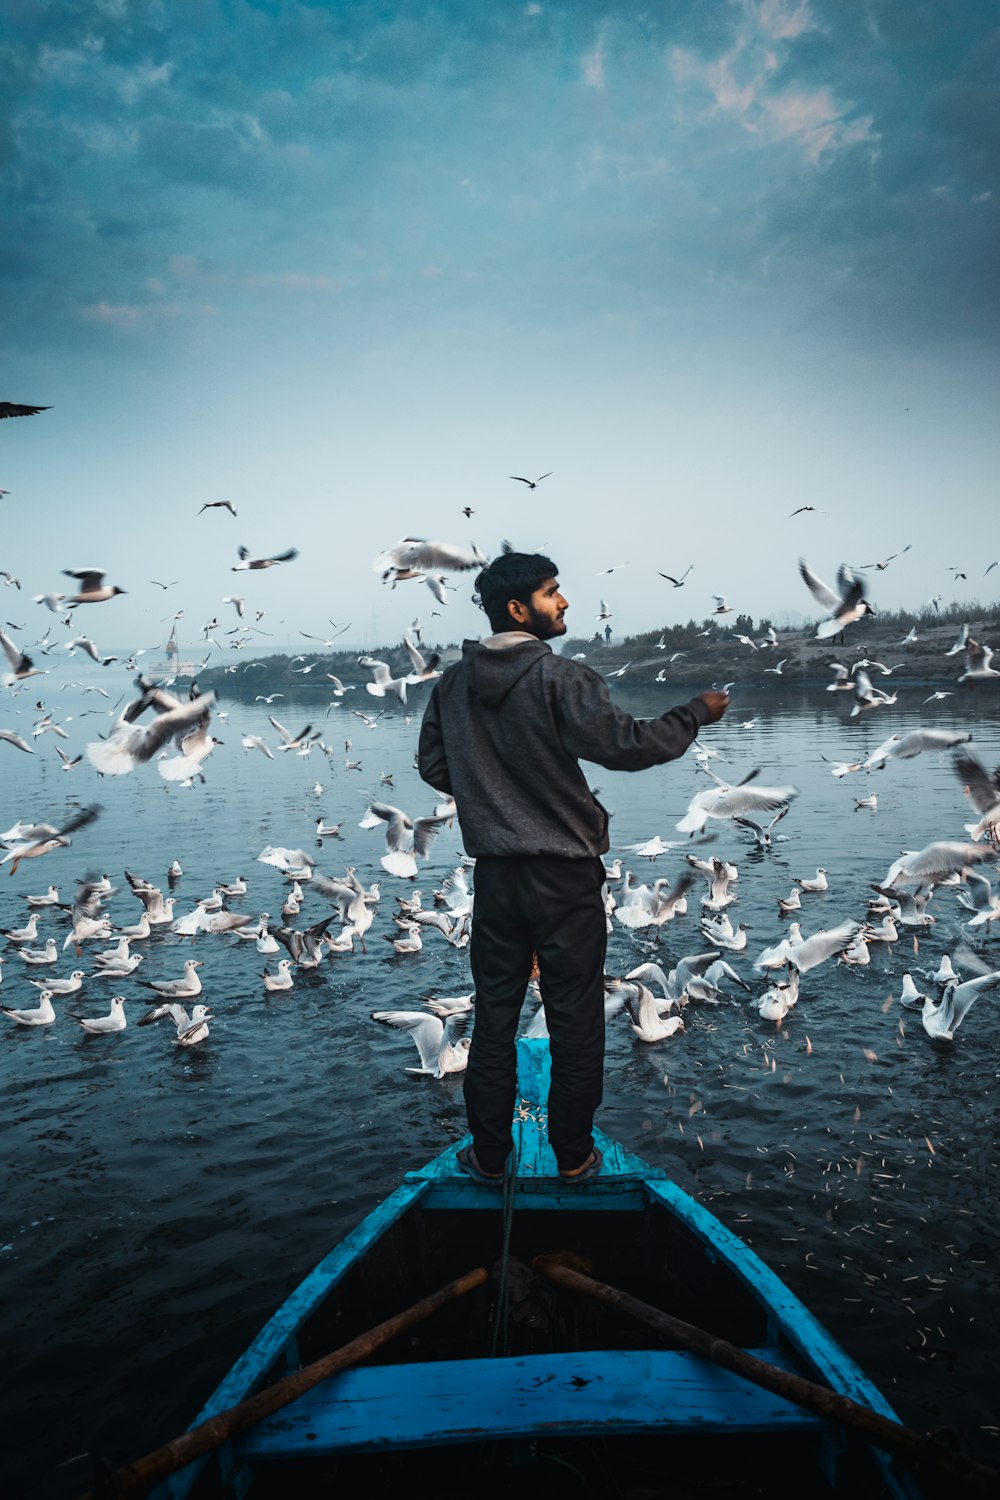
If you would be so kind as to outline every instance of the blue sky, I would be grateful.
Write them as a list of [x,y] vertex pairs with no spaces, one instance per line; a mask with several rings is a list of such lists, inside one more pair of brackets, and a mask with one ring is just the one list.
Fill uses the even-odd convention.
[[[58,587],[60,568],[99,563],[129,592],[85,620],[96,640],[155,640],[171,604],[200,627],[236,585],[280,636],[351,619],[357,641],[397,637],[416,614],[445,639],[480,631],[467,577],[439,623],[423,584],[384,590],[369,566],[376,553],[406,534],[544,549],[558,560],[575,630],[589,634],[603,596],[620,632],[707,613],[716,592],[755,615],[812,610],[794,567],[801,551],[823,577],[913,544],[872,587],[877,605],[993,595],[980,575],[1000,549],[996,508],[1000,33],[995,6],[963,0],[737,0],[719,3],[306,5],[5,0],[0,115],[3,399],[51,404],[41,417],[1,424],[2,561],[25,585],[2,601],[29,641],[52,617],[24,596]],[[229,572],[241,542],[258,555],[297,545],[298,562],[247,577]],[[676,594],[655,573],[695,571]],[[240,512],[195,514],[203,501],[224,499]],[[508,475],[553,473],[531,493]],[[828,512],[787,518],[802,503]],[[147,580],[179,580],[165,595]]]

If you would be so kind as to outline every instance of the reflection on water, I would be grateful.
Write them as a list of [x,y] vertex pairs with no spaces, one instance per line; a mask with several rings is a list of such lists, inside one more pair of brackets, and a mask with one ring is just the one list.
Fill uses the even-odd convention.
[[[384,900],[364,955],[335,957],[285,995],[264,995],[255,945],[205,936],[196,943],[213,1020],[209,1042],[188,1052],[173,1045],[169,1023],[136,1030],[148,993],[136,981],[88,980],[82,994],[56,1000],[58,1024],[31,1033],[4,1026],[1,1117],[7,1166],[0,1239],[6,1297],[7,1417],[21,1437],[15,1482],[37,1494],[75,1494],[82,1470],[51,1466],[86,1449],[129,1458],[176,1432],[284,1294],[404,1173],[465,1130],[460,1080],[414,1079],[409,1040],[372,1024],[369,1012],[467,988],[467,959],[430,935],[420,956],[396,957],[383,941],[398,881],[379,870],[380,834],[355,827],[382,771],[394,773],[396,803],[418,813],[432,801],[411,768],[417,725],[389,713],[371,733],[341,706],[323,724],[334,756],[264,758],[238,749],[243,733],[273,737],[263,706],[236,705],[202,787],[166,788],[152,767],[98,787],[85,767],[67,777],[48,745],[34,757],[6,754],[5,822],[60,813],[68,796],[103,802],[104,816],[65,849],[1,882],[2,927],[23,922],[22,894],[106,869],[119,888],[109,907],[117,922],[136,920],[125,868],[162,884],[173,857],[183,864],[178,913],[220,881],[245,873],[250,891],[234,909],[278,913],[286,888],[278,872],[255,861],[265,843],[309,848],[316,817],[344,822],[343,838],[315,851],[325,873],[353,863],[364,880],[381,879]],[[739,998],[688,1010],[684,1034],[644,1047],[621,1019],[609,1028],[603,1129],[669,1171],[757,1249],[879,1381],[904,1418],[922,1427],[945,1421],[989,1457],[993,1344],[987,1322],[999,1241],[992,1097],[996,1086],[995,1000],[980,999],[951,1047],[932,1044],[893,999],[905,969],[931,972],[957,936],[962,915],[950,891],[934,899],[937,925],[926,938],[878,946],[866,972],[826,965],[805,978],[799,1004],[779,1030]],[[971,814],[946,757],[924,756],[867,778],[834,779],[820,757],[859,759],[891,731],[923,723],[973,729],[977,752],[992,766],[1000,753],[995,695],[979,694],[848,722],[846,705],[819,692],[789,704],[757,692],[703,738],[727,758],[712,765],[732,781],[760,766],[762,782],[793,782],[800,794],[770,854],[754,849],[740,830],[722,827],[711,850],[740,863],[738,920],[751,923],[751,955],[782,931],[776,899],[822,864],[831,890],[802,900],[805,931],[862,913],[866,895],[900,850],[961,833]],[[634,777],[594,768],[591,779],[610,810],[613,850],[658,834],[667,839],[702,778],[690,759]],[[662,961],[704,948],[693,912],[665,929],[658,955],[642,935],[615,928],[608,968],[622,974],[649,955]],[[190,945],[162,928],[142,950],[144,980],[178,976]],[[114,992],[129,997],[127,1032],[88,1038],[69,1017],[102,1013]],[[457,830],[444,831],[417,883],[427,899],[461,852]],[[4,1004],[36,1004],[16,956],[4,965]],[[313,697],[282,705],[283,722],[322,722]],[[668,688],[625,699],[632,712],[660,712],[671,700]],[[641,875],[677,875],[685,852],[678,848]],[[878,812],[854,811],[855,796],[878,790]],[[319,920],[326,904],[307,894],[302,919]],[[363,772],[344,770],[347,738]],[[102,720],[77,721],[80,740]],[[46,912],[39,933],[62,932]]]

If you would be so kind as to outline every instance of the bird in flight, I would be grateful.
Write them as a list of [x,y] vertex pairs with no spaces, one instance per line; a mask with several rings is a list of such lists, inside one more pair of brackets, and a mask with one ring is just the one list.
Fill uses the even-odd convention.
[[689,565],[688,569],[683,573],[679,579],[659,572],[659,576],[671,582],[676,589],[683,586],[686,579],[693,569],[693,565]]
[[26,405],[4,401],[0,401],[0,419],[19,417],[34,415],[51,408],[47,406]]
[[236,518],[238,513],[230,501],[220,501],[218,502],[207,502],[203,504],[198,513],[200,515],[205,509],[212,508],[225,508]]
[[549,477],[555,471],[549,471],[546,473],[534,480],[520,476],[508,476],[512,479],[526,484],[530,489],[534,489],[544,478]]
[[890,554],[887,558],[875,561],[872,564],[860,565],[861,569],[885,571],[892,560],[903,555],[910,550],[911,544],[908,544],[897,553]]
[[237,550],[241,561],[232,567],[231,571],[266,569],[278,564],[294,560],[298,555],[297,549],[293,548],[272,557],[254,559],[250,557],[249,551],[244,545]]
[[474,508],[467,506],[462,509],[461,513],[467,518],[471,518],[475,513]]
[[823,514],[827,513],[812,505],[804,505],[791,512],[789,519],[803,512],[814,512]]

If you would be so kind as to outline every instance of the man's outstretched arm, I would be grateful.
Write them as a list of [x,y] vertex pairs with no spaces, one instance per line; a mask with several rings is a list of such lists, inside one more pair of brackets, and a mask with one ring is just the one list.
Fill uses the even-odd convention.
[[701,728],[720,719],[728,706],[728,694],[715,691],[706,692],[654,719],[639,720],[620,709],[612,701],[606,683],[595,674],[582,672],[559,684],[558,711],[562,744],[574,756],[617,770],[641,770],[679,757],[687,750]]

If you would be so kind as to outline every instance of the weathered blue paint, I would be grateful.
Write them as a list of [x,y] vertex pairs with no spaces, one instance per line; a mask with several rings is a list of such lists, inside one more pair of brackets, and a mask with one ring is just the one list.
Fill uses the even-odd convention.
[[[346,1371],[257,1426],[241,1443],[246,1457],[256,1460],[331,1452],[425,1447],[513,1437],[653,1432],[688,1433],[823,1430],[822,1420],[730,1373],[682,1351],[639,1350],[566,1353],[363,1368]],[[782,1359],[776,1349],[751,1351],[771,1361]]]
[[[557,1431],[758,1430],[816,1429],[827,1460],[837,1449],[835,1431],[784,1401],[691,1355],[667,1351],[603,1351],[506,1359],[438,1362],[348,1370],[247,1434],[231,1456],[241,1490],[250,1472],[249,1461],[317,1451],[420,1446]],[[702,1241],[707,1262],[722,1261],[765,1309],[770,1337],[786,1339],[794,1354],[768,1349],[763,1357],[809,1376],[894,1420],[892,1408],[812,1315],[753,1251],[663,1173],[595,1130],[604,1159],[600,1175],[574,1186],[561,1182],[544,1128],[551,1062],[546,1040],[518,1041],[520,1101],[514,1117],[515,1211],[666,1211]],[[289,1297],[218,1388],[196,1420],[200,1422],[243,1399],[274,1368],[297,1360],[295,1341],[299,1328],[386,1230],[418,1202],[428,1212],[442,1209],[500,1213],[501,1190],[476,1183],[457,1164],[459,1141],[413,1173],[318,1265]],[[917,1486],[876,1452],[888,1492],[899,1500],[921,1500]],[[156,1492],[160,1499],[183,1500],[200,1466],[194,1465]]]

